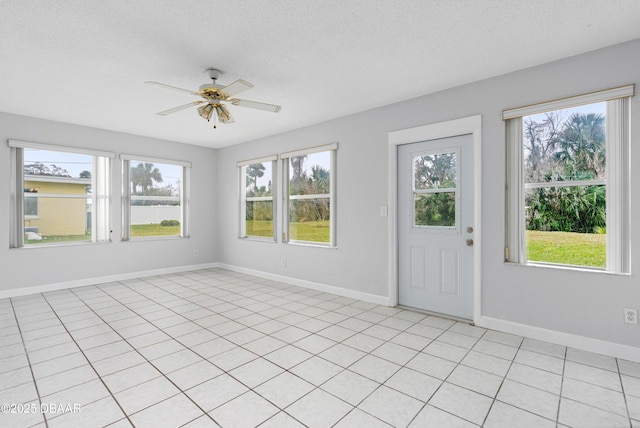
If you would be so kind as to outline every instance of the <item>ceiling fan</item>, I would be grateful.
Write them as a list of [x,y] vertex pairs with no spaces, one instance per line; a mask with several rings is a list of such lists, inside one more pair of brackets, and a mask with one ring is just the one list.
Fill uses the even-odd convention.
[[174,86],[152,81],[144,82],[148,84],[191,94],[202,97],[203,99],[179,106],[163,111],[157,113],[158,115],[165,116],[191,107],[198,106],[197,110],[199,115],[208,121],[213,117],[214,119],[214,128],[216,128],[216,120],[222,123],[231,123],[235,121],[231,114],[223,103],[229,103],[233,105],[278,113],[282,106],[265,103],[235,98],[233,98],[236,94],[254,87],[254,85],[244,80],[240,79],[226,86],[219,85],[215,82],[224,72],[214,68],[209,68],[206,71],[212,82],[201,85],[197,91],[179,88]]

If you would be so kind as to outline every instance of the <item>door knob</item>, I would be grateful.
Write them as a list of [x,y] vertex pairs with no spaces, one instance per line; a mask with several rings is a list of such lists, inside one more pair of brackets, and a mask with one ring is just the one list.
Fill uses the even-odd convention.
[[473,239],[467,239],[466,241],[466,245],[469,246],[473,246],[474,242],[473,243]]

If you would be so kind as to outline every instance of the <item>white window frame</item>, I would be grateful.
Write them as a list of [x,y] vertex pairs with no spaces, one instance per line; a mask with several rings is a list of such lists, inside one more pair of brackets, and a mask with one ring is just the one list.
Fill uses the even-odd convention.
[[[282,162],[282,170],[283,196],[282,201],[283,223],[282,242],[286,243],[325,247],[337,248],[336,235],[336,211],[337,167],[337,157],[338,143],[326,144],[328,145],[317,146],[299,150],[282,153],[280,155]],[[326,243],[310,241],[292,240],[289,235],[290,215],[289,202],[292,200],[315,199],[321,199],[324,198],[329,199],[330,227],[330,242]],[[330,151],[330,194],[298,195],[290,195],[289,184],[289,163],[290,158],[312,154]]]
[[[276,242],[277,236],[277,205],[276,207],[278,185],[277,184],[277,155],[271,155],[269,156],[236,162],[239,172],[239,238],[244,239],[269,241],[270,242]],[[272,201],[273,236],[270,238],[254,235],[247,235],[246,226],[246,202]],[[270,162],[272,166],[271,175],[271,180],[272,184],[271,189],[271,196],[253,197],[247,197],[246,192],[246,169],[249,165],[269,163]]]
[[21,248],[25,246],[24,237],[24,149],[29,149],[53,151],[87,155],[92,156],[93,162],[91,183],[92,189],[91,195],[46,195],[46,197],[72,197],[92,200],[92,236],[91,241],[63,242],[56,244],[30,244],[29,247],[52,247],[66,245],[84,245],[88,243],[103,243],[111,241],[111,176],[112,161],[116,153],[63,146],[53,145],[12,140],[7,140],[10,148],[11,166],[11,200],[10,231],[10,248]]
[[[525,198],[523,139],[522,117],[600,102],[606,102],[606,151],[607,155],[606,192],[607,235],[606,242],[607,273],[630,273],[630,242],[629,233],[630,213],[629,158],[630,134],[630,97],[634,95],[634,84],[620,87],[518,108],[503,110],[503,118],[506,122],[506,207],[505,262],[543,266],[549,264],[528,262],[526,251]],[[568,268],[576,269],[599,270],[584,266],[559,265]],[[590,181],[582,184],[594,185],[603,183]],[[573,181],[573,185],[580,184]]]
[[[122,162],[122,224],[121,241],[142,240],[175,239],[185,238],[189,238],[190,216],[190,178],[191,162],[151,157],[142,155],[120,154],[120,158]],[[132,238],[130,233],[131,221],[131,203],[132,199],[130,178],[130,169],[132,161],[165,164],[180,166],[182,176],[180,182],[181,186],[180,193],[181,214],[180,223],[180,236],[160,236],[138,237]],[[155,197],[148,197],[154,200],[167,199],[173,199],[170,197]]]

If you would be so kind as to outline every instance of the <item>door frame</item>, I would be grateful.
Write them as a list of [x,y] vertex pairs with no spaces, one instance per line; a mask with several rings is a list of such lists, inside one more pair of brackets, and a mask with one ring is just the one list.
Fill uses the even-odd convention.
[[389,292],[388,304],[393,307],[398,305],[399,284],[398,280],[397,195],[397,146],[407,144],[462,135],[472,134],[473,148],[474,183],[473,187],[474,195],[474,244],[473,255],[474,259],[473,282],[473,322],[477,325],[481,316],[481,279],[482,265],[481,261],[482,235],[481,209],[482,193],[482,177],[481,162],[482,156],[481,145],[481,114],[458,119],[390,132],[388,134],[389,165],[388,172],[388,240]]

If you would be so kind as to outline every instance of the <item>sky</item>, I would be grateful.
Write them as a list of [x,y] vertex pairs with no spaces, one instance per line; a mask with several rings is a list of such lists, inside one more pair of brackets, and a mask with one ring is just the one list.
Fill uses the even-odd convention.
[[[584,114],[593,113],[598,113],[604,115],[606,114],[606,102],[601,102],[599,103],[589,104],[567,109],[558,110],[565,119],[570,117],[574,113],[580,113]],[[539,122],[543,121],[545,118],[545,113],[528,116],[525,118],[530,118],[534,121]]]
[[[92,156],[88,155],[65,152],[44,150],[24,149],[24,164],[30,164],[39,162],[48,166],[55,165],[66,170],[72,177],[77,178],[82,171],[92,171]],[[181,174],[181,167],[176,165],[162,164],[155,163],[154,165],[159,168],[164,181],[155,187],[163,187],[168,184],[172,184],[176,185],[180,180]],[[133,167],[142,161],[130,161]]]

